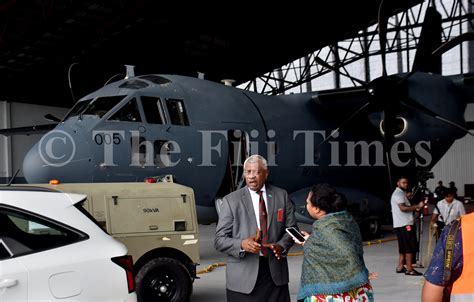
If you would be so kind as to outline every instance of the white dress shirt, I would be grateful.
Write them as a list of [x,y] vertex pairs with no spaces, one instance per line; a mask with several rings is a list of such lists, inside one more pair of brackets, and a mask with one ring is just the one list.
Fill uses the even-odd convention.
[[[260,230],[260,204],[259,206],[260,200],[260,196],[258,192],[254,191],[249,188],[250,195],[251,197],[254,210],[256,218],[257,225]],[[268,214],[267,197],[265,184],[261,189],[263,196],[265,204],[267,214]],[[267,219],[267,229],[268,227],[269,222]]]

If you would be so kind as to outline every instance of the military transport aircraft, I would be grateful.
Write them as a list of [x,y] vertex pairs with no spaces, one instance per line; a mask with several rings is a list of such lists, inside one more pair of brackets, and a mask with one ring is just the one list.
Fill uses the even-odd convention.
[[[379,222],[389,213],[388,199],[394,176],[403,173],[414,176],[419,169],[430,170],[455,141],[470,132],[465,127],[464,115],[466,104],[473,101],[472,80],[471,75],[440,76],[441,54],[467,37],[441,44],[441,38],[433,40],[426,37],[431,29],[440,26],[436,10],[431,8],[427,12],[413,69],[410,73],[389,75],[385,71],[385,37],[386,20],[382,13],[379,22],[383,75],[369,83],[360,82],[360,87],[289,95],[267,96],[200,79],[175,75],[135,75],[131,71],[126,78],[109,84],[79,100],[63,119],[48,118],[57,122],[54,129],[46,133],[42,138],[27,154],[23,166],[23,173],[28,183],[43,183],[56,178],[63,182],[136,182],[158,175],[173,174],[174,180],[195,189],[199,221],[206,224],[217,220],[215,200],[243,186],[242,163],[249,154],[259,153],[268,159],[270,167],[269,182],[286,189],[297,206],[297,216],[300,221],[310,222],[305,209],[306,194],[310,186],[319,182],[330,182],[347,195],[352,208],[373,232],[377,231]],[[0,134],[29,133],[31,129],[0,129]],[[35,128],[40,132],[46,132],[46,128]]]

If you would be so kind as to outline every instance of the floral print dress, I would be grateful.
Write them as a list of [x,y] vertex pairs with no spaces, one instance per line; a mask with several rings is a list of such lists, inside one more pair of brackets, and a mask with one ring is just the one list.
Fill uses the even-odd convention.
[[370,283],[366,283],[366,284],[360,287],[344,293],[328,295],[321,295],[323,294],[316,295],[309,297],[307,297],[302,301],[307,302],[373,302],[374,300],[373,295],[373,291],[372,287]]

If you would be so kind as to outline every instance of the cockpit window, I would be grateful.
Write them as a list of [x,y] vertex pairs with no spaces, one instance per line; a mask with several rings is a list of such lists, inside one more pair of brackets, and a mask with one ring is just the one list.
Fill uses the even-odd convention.
[[85,115],[95,115],[101,118],[109,111],[119,103],[125,96],[108,96],[106,97],[99,97],[94,100],[88,104],[80,114]]
[[93,99],[89,99],[84,101],[78,102],[76,103],[65,118],[65,120],[71,117],[79,115],[92,100]]
[[143,81],[132,79],[133,80],[129,80],[120,85],[119,88],[138,89],[145,88],[149,86],[149,84]]
[[147,80],[155,84],[160,84],[158,85],[165,84],[172,82],[170,80],[160,76],[152,75],[143,75],[145,76],[140,76],[140,78]]
[[153,124],[164,124],[165,119],[164,117],[164,113],[160,99],[156,97],[142,96],[141,97],[142,104],[146,119],[147,122]]
[[182,100],[171,99],[167,99],[166,101],[169,114],[171,120],[171,124],[176,125],[189,126],[189,122],[185,108]]
[[134,98],[130,100],[127,103],[113,115],[109,120],[117,121],[136,122],[141,122],[141,119],[136,99]]

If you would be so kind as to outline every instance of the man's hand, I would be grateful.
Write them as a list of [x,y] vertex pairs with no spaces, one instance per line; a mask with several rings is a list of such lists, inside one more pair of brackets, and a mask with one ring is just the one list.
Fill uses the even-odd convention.
[[283,247],[275,243],[271,243],[267,244],[262,245],[272,251],[277,259],[280,260],[282,257]]
[[255,241],[255,237],[252,236],[243,240],[241,243],[241,248],[247,252],[255,254],[257,254],[259,253],[261,249],[261,245],[259,244]]
[[418,211],[424,207],[424,202],[420,202],[417,204],[416,211]]

